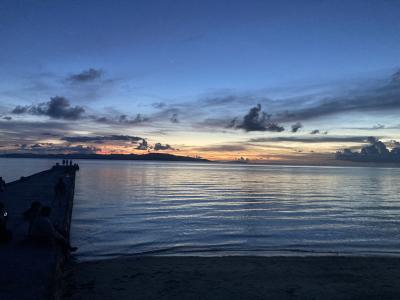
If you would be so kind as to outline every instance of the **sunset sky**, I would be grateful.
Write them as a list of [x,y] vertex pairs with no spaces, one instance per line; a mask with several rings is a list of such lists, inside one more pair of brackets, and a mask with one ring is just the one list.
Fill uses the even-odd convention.
[[400,1],[125,1],[3,1],[0,8],[0,153],[135,153],[160,152],[203,157],[218,160],[231,160],[244,157],[254,161],[322,161],[331,159],[336,151],[345,148],[358,149],[367,143],[368,137],[375,136],[392,148],[400,138]]

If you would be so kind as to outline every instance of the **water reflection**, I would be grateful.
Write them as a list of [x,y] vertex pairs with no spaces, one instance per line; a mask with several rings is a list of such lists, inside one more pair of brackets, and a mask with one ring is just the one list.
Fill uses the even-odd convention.
[[[398,253],[398,241],[400,237],[400,205],[398,197],[400,188],[397,182],[400,174],[400,169],[377,168],[302,167],[233,165],[154,162],[81,161],[77,181],[72,233],[73,243],[79,246],[78,258],[83,260],[118,255],[146,253],[211,255],[230,254],[268,254],[289,251],[294,253],[325,252],[354,253]],[[29,162],[34,165],[38,160]]]
[[254,166],[207,164],[136,162],[84,162],[79,175],[73,234],[76,243],[82,245],[78,254],[83,260],[101,256],[135,253],[197,254],[224,253],[235,254],[253,252],[264,254],[274,250],[351,252],[358,251],[375,252],[382,251],[397,252],[397,241],[399,233],[399,205],[395,196],[400,190],[392,181],[399,175],[399,169]]

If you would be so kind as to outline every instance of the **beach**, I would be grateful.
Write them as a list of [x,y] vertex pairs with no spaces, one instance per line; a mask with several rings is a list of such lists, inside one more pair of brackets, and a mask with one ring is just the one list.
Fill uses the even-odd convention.
[[65,272],[64,299],[400,299],[400,258],[390,257],[313,256],[301,257],[257,257],[233,256],[221,257],[145,256],[134,256],[105,260],[70,263]]

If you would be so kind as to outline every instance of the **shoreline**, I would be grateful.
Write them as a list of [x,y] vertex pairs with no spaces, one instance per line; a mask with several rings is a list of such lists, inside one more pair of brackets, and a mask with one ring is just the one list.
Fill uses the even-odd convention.
[[192,256],[133,256],[86,262],[71,262],[65,273],[64,299],[177,299],[345,299],[398,299],[400,292],[400,257],[370,256],[275,256],[271,257],[249,256],[200,257]]

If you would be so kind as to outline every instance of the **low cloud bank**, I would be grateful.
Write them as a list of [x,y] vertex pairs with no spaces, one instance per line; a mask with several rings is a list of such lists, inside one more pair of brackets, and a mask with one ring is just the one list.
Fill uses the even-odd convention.
[[390,151],[386,145],[375,137],[369,137],[368,139],[369,145],[363,146],[360,152],[353,151],[350,149],[345,149],[336,153],[336,160],[343,160],[359,162],[400,162],[400,147],[399,143],[395,141],[391,141],[389,145],[393,147]]
[[142,137],[125,135],[111,135],[107,136],[66,136],[61,138],[61,141],[62,140],[73,143],[77,143],[81,142],[86,143],[101,143],[105,141],[125,141],[135,143],[143,139]]

